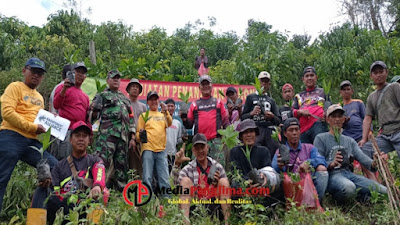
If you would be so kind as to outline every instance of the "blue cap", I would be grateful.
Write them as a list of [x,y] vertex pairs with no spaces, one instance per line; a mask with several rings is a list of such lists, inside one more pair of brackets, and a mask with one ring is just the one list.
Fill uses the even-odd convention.
[[26,66],[28,66],[32,68],[38,68],[44,70],[46,72],[47,72],[45,68],[45,63],[39,59],[34,57],[29,59],[28,59],[25,65]]

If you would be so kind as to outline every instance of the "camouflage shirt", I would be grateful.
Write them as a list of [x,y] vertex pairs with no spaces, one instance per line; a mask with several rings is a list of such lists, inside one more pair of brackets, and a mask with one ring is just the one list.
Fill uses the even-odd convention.
[[112,91],[109,88],[98,94],[94,97],[90,109],[92,112],[99,113],[96,119],[101,119],[99,130],[99,134],[106,134],[114,136],[122,139],[127,142],[129,138],[130,133],[135,133],[136,129],[133,112],[130,101],[121,91],[116,92]]

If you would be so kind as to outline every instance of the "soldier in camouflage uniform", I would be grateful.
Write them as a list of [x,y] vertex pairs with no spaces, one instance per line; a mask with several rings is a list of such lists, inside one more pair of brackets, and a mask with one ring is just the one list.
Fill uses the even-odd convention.
[[108,171],[107,174],[107,187],[113,187],[121,192],[128,181],[128,147],[136,147],[135,138],[135,125],[130,101],[122,92],[118,90],[120,85],[120,74],[118,70],[111,70],[107,75],[107,82],[109,88],[98,94],[94,98],[90,108],[90,116],[92,120],[101,119],[99,130],[95,145],[95,150],[103,160]]

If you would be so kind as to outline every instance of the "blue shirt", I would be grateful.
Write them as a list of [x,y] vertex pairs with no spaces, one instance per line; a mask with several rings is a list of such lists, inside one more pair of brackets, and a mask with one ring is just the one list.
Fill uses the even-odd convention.
[[357,141],[361,139],[362,137],[362,129],[363,120],[365,116],[365,106],[363,102],[360,100],[357,99],[353,100],[349,103],[343,106],[343,108],[345,111],[345,116],[350,118],[350,119],[347,124],[344,128],[342,134],[350,137]]
[[[318,149],[314,146],[312,144],[304,143],[304,144],[299,141],[299,145],[296,149],[292,149],[288,144],[286,141],[286,146],[289,148],[290,152],[290,160],[289,164],[293,164],[293,171],[289,171],[292,172],[296,172],[299,166],[305,161],[309,161],[311,166],[316,169],[319,165],[323,165],[323,166],[327,167],[327,164],[324,156],[320,155]],[[272,162],[272,166],[278,173],[281,172],[277,162],[277,155],[279,152],[279,150],[277,150],[273,158]],[[286,172],[287,169],[285,165],[282,172]]]

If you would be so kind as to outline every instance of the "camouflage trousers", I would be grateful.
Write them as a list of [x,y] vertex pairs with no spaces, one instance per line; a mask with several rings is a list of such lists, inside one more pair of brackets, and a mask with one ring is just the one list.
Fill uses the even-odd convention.
[[95,148],[96,153],[101,157],[104,162],[107,171],[106,176],[106,184],[108,188],[113,188],[121,192],[127,183],[128,179],[128,172],[129,168],[128,161],[128,143],[117,137],[105,134],[100,134],[97,138]]
[[229,171],[230,156],[229,151],[226,146],[222,144],[221,139],[222,138],[215,138],[208,141],[209,148],[208,155],[208,156],[212,158],[221,164],[224,168],[226,172]]

